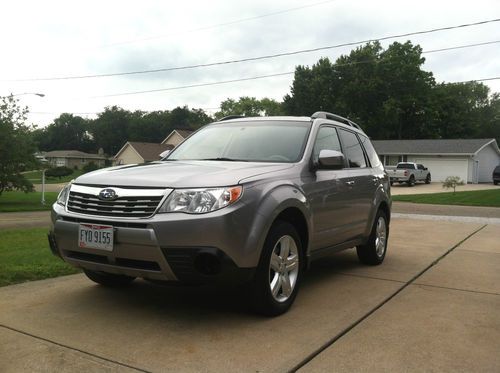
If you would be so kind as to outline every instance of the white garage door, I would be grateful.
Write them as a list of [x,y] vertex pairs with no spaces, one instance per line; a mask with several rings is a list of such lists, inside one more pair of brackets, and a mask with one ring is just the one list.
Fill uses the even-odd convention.
[[432,181],[441,182],[445,180],[449,176],[458,176],[465,182],[467,182],[468,174],[468,163],[466,159],[417,159],[415,163],[420,163],[429,169],[431,173]]

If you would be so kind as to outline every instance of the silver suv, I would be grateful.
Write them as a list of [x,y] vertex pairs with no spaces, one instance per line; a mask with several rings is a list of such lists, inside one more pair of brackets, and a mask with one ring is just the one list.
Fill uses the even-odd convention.
[[318,112],[311,117],[275,117],[241,118],[229,117],[203,127],[179,145],[161,161],[140,165],[128,165],[99,170],[79,177],[62,190],[52,210],[52,226],[49,236],[51,250],[65,261],[82,269],[90,279],[102,285],[119,286],[128,284],[138,277],[149,280],[176,281],[187,283],[231,283],[242,282],[250,286],[251,302],[259,312],[276,316],[289,309],[296,296],[303,273],[312,260],[339,250],[356,247],[358,257],[363,264],[378,265],[384,260],[388,239],[391,203],[389,179],[371,143],[359,126],[347,119],[330,113]]

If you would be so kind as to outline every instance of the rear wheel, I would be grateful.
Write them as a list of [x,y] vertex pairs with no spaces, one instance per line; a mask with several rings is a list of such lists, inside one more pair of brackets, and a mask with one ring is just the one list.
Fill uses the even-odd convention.
[[356,247],[358,258],[362,263],[370,265],[378,265],[382,263],[386,254],[389,231],[389,227],[387,217],[383,210],[379,210],[376,216],[369,239],[364,245]]
[[252,286],[253,298],[253,306],[257,312],[270,316],[277,316],[287,311],[295,300],[298,290],[302,272],[302,247],[299,235],[293,226],[289,223],[282,221],[278,221],[271,228],[266,239]]
[[112,274],[103,272],[99,272],[86,269],[84,269],[84,272],[89,279],[101,285],[109,287],[121,287],[129,285],[133,281],[136,279],[133,277],[122,275]]
[[429,173],[426,178],[425,182],[426,184],[430,184],[431,182],[431,174]]
[[415,177],[412,175],[411,175],[408,181],[408,186],[411,187],[415,185]]

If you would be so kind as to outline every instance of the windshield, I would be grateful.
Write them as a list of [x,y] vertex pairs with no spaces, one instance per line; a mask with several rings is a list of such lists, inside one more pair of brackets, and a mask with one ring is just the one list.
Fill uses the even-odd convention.
[[268,162],[282,162],[289,163],[299,161],[303,153],[310,127],[310,122],[288,121],[256,121],[250,122],[217,123],[206,127],[197,132],[176,148],[165,160],[214,160]]

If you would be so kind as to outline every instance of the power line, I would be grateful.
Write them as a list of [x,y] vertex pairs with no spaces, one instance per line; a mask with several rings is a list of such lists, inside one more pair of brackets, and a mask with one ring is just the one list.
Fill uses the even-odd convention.
[[[288,74],[290,73],[282,73],[280,74],[274,74],[263,76],[254,77],[235,80],[229,81],[209,83],[197,85],[192,86],[205,86],[219,84],[223,84],[237,81],[241,81],[259,79],[271,77]],[[454,82],[447,82],[447,84],[457,84],[475,82],[491,81],[496,80],[500,80],[500,76],[495,76],[497,77],[492,77],[476,79]],[[167,90],[171,90],[182,89],[192,87],[190,86],[183,86],[181,87],[173,87],[164,89],[145,91],[129,92],[124,94],[133,95],[131,94],[148,93],[162,91]],[[58,112],[36,112],[30,111],[29,114],[53,115],[58,114],[65,113],[64,111]],[[96,115],[102,113],[102,112],[72,112],[67,114],[82,115]],[[209,108],[198,108],[204,110],[216,110],[221,108],[219,107],[213,107]],[[107,96],[94,96],[97,97],[110,97],[109,95]],[[147,113],[153,111],[144,111]],[[193,107],[193,109],[199,109],[194,107]],[[119,95],[125,95],[123,94],[116,94]]]
[[[487,20],[477,22],[445,27],[413,32],[399,34],[364,40],[344,43],[326,46],[299,50],[247,58],[200,64],[189,65],[177,67],[170,67],[155,69],[131,71],[127,72],[107,73],[102,74],[82,75],[65,76],[55,77],[28,78],[1,80],[0,81],[7,82],[38,81],[68,80],[75,79],[80,79],[97,78],[119,76],[133,75],[155,73],[183,70],[230,64],[276,58],[333,49],[378,41],[382,41],[392,39],[410,36],[426,34],[455,29],[482,25],[490,23],[499,22],[500,18]],[[454,49],[469,47],[467,46],[454,47]],[[484,43],[489,44],[497,42],[497,41]]]
[[133,91],[113,94],[93,96],[89,97],[90,99],[97,98],[114,97],[140,94],[157,92],[177,90],[191,88],[209,86],[226,84],[245,81],[261,79],[282,76],[294,74],[294,70],[290,72],[286,72],[264,75],[252,77],[242,78],[230,80],[213,82],[188,85],[156,89],[139,91]]
[[329,0],[321,2],[295,7],[260,15],[244,18],[234,20],[218,24],[204,26],[197,28],[174,33],[154,36],[119,42],[102,45],[96,48],[110,47],[128,44],[145,41],[153,40],[172,36],[176,36],[186,34],[202,31],[218,28],[224,27],[236,24],[255,20],[265,18],[296,11],[317,6],[336,1],[337,0]]
[[[180,86],[163,88],[150,90],[137,91],[133,91],[121,93],[105,95],[94,96],[88,97],[91,99],[97,98],[114,97],[141,94],[158,92],[178,90],[190,88],[218,85],[226,84],[245,81],[255,80],[268,78],[289,75],[294,74],[294,70],[293,72],[285,72],[266,75],[229,80],[225,81],[221,81],[189,85]],[[454,83],[461,83],[479,81],[483,81],[496,80],[500,79],[500,77],[494,77],[490,78],[477,79],[459,82]]]

